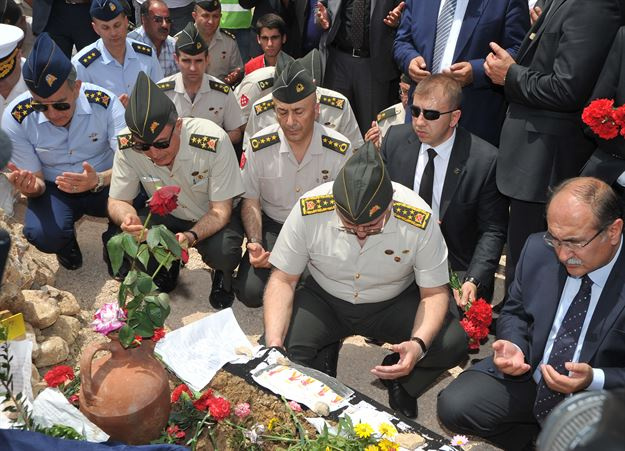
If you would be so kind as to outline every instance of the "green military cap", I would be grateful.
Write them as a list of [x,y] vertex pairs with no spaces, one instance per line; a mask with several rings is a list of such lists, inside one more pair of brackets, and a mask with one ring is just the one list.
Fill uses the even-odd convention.
[[372,142],[368,141],[350,157],[339,173],[333,185],[333,194],[336,206],[342,215],[349,221],[355,224],[363,224],[374,220],[384,213],[392,200],[393,192],[392,183],[381,157]]
[[318,49],[312,49],[309,53],[302,57],[298,59],[314,80],[317,86],[321,86],[323,81],[323,74],[321,62],[321,57],[320,53]]
[[273,93],[274,98],[282,102],[289,104],[295,103],[303,99],[316,92],[316,87],[311,76],[302,65],[299,61],[292,61],[280,74],[279,76],[274,78]]
[[125,121],[130,131],[146,143],[153,143],[156,138],[162,131],[167,124],[177,117],[175,106],[173,103],[164,93],[142,70],[138,76],[134,87],[128,102],[128,106],[125,113]]
[[211,12],[216,10],[221,9],[221,4],[219,0],[200,0],[195,2],[197,6],[198,6],[207,11]]
[[196,55],[207,51],[208,47],[205,40],[202,38],[193,22],[189,22],[183,30],[177,35],[176,46],[176,50],[191,55]]
[[290,62],[294,61],[294,58],[289,55],[283,51],[281,50],[278,54],[275,67],[274,78],[277,78]]

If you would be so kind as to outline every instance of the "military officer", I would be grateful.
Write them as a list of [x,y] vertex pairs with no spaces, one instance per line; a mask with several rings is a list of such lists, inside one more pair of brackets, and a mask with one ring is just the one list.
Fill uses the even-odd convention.
[[372,122],[371,127],[365,134],[364,141],[372,141],[379,150],[383,139],[390,126],[404,124],[406,116],[406,109],[408,105],[408,92],[410,88],[410,82],[408,77],[404,74],[400,77],[399,90],[400,102],[389,107],[382,111],[377,115],[376,120]]
[[200,0],[196,2],[192,16],[196,26],[203,38],[208,43],[209,49],[209,65],[206,70],[207,73],[214,76],[230,85],[234,84],[240,79],[243,74],[243,62],[234,36],[231,32],[219,29],[219,25],[221,18],[221,4],[219,0]]
[[[318,363],[318,352],[348,336],[358,334],[391,344],[392,353],[370,371],[388,385],[390,406],[408,417],[417,417],[416,398],[442,373],[466,356],[468,338],[453,315],[457,313],[448,288],[447,249],[440,230],[427,204],[411,190],[390,180],[379,153],[371,143],[367,143],[350,158],[333,183],[326,183],[304,194],[289,214],[269,259],[274,268],[264,295],[265,342],[269,346],[285,347],[291,358],[314,368],[325,370]],[[309,272],[295,293],[295,287],[306,268]]]
[[283,223],[299,197],[306,191],[324,182],[333,180],[352,152],[352,147],[347,139],[339,133],[316,122],[315,117],[318,110],[315,85],[312,78],[299,62],[293,60],[274,83],[273,91],[276,107],[278,124],[266,128],[252,137],[241,163],[245,190],[241,206],[241,216],[248,241],[246,253],[242,259],[235,283],[235,290],[240,300],[249,307],[262,306],[262,293],[269,275],[270,267],[268,257]]
[[215,77],[204,73],[205,68],[208,63],[208,47],[195,26],[191,22],[178,35],[176,46],[175,60],[180,69],[178,73],[162,80],[157,84],[174,103],[180,117],[199,117],[211,120],[224,129],[228,134],[233,144],[241,142],[245,123],[233,92],[230,87]]
[[76,239],[74,223],[85,214],[106,218],[106,203],[117,133],[124,127],[124,108],[114,94],[98,86],[78,80],[70,61],[47,33],[41,33],[23,67],[23,76],[29,91],[17,96],[4,112],[1,125],[13,143],[13,157],[8,167],[11,171],[8,178],[15,188],[29,199],[23,232],[28,241],[45,253],[55,253],[60,264],[71,271],[82,266],[82,256]]
[[[244,191],[234,151],[226,133],[213,122],[200,118],[179,118],[173,103],[144,72],[140,72],[124,116],[128,127],[118,136],[119,148],[114,161],[108,211],[112,221],[125,231],[139,236],[143,228],[141,216],[147,216],[147,211],[138,211],[131,205],[142,187],[150,197],[159,187],[175,184],[181,188],[178,198],[178,207],[168,216],[153,216],[153,223],[162,223],[175,233],[181,244],[195,247],[206,264],[222,272],[222,278],[214,277],[210,302],[232,302],[231,275],[241,259],[242,230],[237,221],[231,221],[232,200]],[[168,291],[175,286],[177,275],[175,270],[169,279],[162,278],[160,288]]]
[[72,63],[77,70],[79,79],[102,86],[119,96],[122,102],[126,102],[128,94],[132,91],[139,72],[144,70],[155,82],[163,78],[162,71],[155,52],[149,45],[127,38],[128,28],[128,20],[120,0],[93,0],[90,10],[93,27],[100,37],[94,44],[85,47],[72,58]]
[[[338,92],[317,86],[317,97],[319,104],[319,113],[316,120],[322,125],[336,130],[348,138],[355,148],[359,148],[364,142],[355,117],[348,99]],[[249,142],[249,137],[271,124],[275,124],[276,117],[272,95],[268,94],[254,103],[251,110],[245,131],[244,143]],[[318,50],[314,49],[299,60],[319,86],[322,82],[321,58]],[[283,69],[279,60],[275,70],[276,78]]]

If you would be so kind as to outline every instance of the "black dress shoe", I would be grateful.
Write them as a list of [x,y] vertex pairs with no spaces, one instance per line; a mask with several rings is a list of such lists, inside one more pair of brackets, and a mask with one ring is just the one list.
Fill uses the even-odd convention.
[[222,271],[216,270],[213,275],[212,290],[209,296],[209,301],[212,307],[219,310],[230,307],[233,303],[234,299],[234,293],[232,289],[226,290],[224,286],[224,276]]
[[[382,379],[382,383],[387,387],[389,395],[389,404],[392,409],[411,419],[415,419],[418,415],[417,402],[417,398],[411,395],[406,391],[398,380],[394,379]],[[383,360],[382,365],[385,366],[390,366],[396,364],[399,360],[399,353],[393,353],[386,356]]]
[[56,254],[57,260],[61,266],[69,270],[75,270],[80,268],[83,263],[83,259],[81,251],[74,236],[71,243],[70,243],[60,252]]

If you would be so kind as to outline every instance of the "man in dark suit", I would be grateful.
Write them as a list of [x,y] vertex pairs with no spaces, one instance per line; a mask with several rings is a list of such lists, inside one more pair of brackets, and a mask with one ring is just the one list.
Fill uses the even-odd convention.
[[[433,176],[430,180],[432,213],[439,218],[441,230],[448,246],[450,267],[464,278],[461,305],[478,297],[492,298],[494,276],[505,240],[509,202],[497,191],[495,175],[497,148],[456,125],[461,115],[459,108],[462,91],[461,84],[448,75],[436,74],[423,79],[415,89],[412,107],[419,110],[419,115],[414,114],[411,123],[391,127],[382,143],[381,152],[392,180],[415,190],[426,197],[428,174],[427,166],[429,148],[435,149],[436,155],[433,159]],[[425,116],[432,111],[443,112],[438,119],[428,120]]]
[[625,387],[625,301],[625,253],[622,248],[623,221],[617,196],[607,184],[595,178],[582,177],[567,180],[557,187],[547,207],[548,233],[531,235],[523,250],[507,302],[497,322],[497,341],[493,343],[494,355],[466,370],[438,396],[438,415],[443,424],[453,431],[481,436],[508,450],[530,449],[543,421],[552,409],[568,395],[584,390],[612,389]]
[[612,41],[622,21],[620,0],[553,0],[548,3],[524,40],[515,59],[505,50],[495,43],[491,43],[492,53],[488,55],[484,66],[486,74],[494,83],[504,87],[506,99],[510,105],[502,128],[498,160],[497,185],[501,192],[511,198],[506,269],[506,284],[510,284],[514,277],[515,266],[527,237],[532,233],[544,230],[544,207],[549,189],[565,179],[577,175],[593,151],[593,143],[584,135],[581,122],[581,111],[590,95],[609,50]]
[[404,1],[396,0],[329,0],[327,9],[320,8],[321,13],[320,22],[325,31],[321,38],[319,47],[324,63],[324,87],[340,92],[347,97],[354,110],[361,133],[365,133],[378,113],[398,100],[397,87],[400,73],[393,59],[391,50],[404,5]]
[[[393,48],[395,59],[404,73],[417,83],[430,73],[447,72],[463,85],[463,113],[460,123],[462,127],[495,145],[499,143],[499,136],[505,113],[503,90],[491,82],[484,74],[483,63],[490,50],[489,45],[490,41],[497,41],[512,54],[516,54],[521,42],[529,27],[529,13],[527,0],[408,0],[406,10],[397,34]],[[461,25],[450,24],[446,27],[444,17],[447,7],[452,8],[449,13],[455,22],[460,18]],[[440,58],[435,57],[439,51]],[[446,28],[448,33],[442,33]]]

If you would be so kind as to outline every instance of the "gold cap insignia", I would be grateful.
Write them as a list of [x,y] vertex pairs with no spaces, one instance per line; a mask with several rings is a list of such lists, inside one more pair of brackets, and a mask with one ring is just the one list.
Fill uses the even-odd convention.
[[196,43],[196,48],[199,49],[201,48],[201,43],[199,42]]
[[371,216],[381,209],[382,208],[378,205],[374,205],[369,211],[369,216]]
[[154,133],[156,129],[159,125],[160,124],[156,121],[153,121],[150,126],[150,130],[153,134]]
[[57,80],[57,77],[52,74],[48,74],[47,76],[46,74],[45,80],[49,87],[52,87],[53,83]]
[[296,92],[299,93],[303,91],[304,89],[304,85],[302,83],[298,83],[296,86]]
[[109,3],[109,7],[111,11],[115,11],[116,9],[116,8],[115,4],[111,3]]

